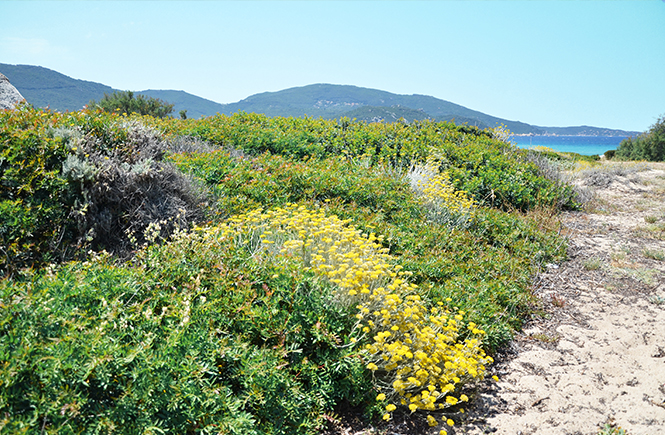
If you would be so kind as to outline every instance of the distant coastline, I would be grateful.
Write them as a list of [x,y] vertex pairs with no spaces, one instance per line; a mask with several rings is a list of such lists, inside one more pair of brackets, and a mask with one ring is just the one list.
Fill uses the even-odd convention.
[[548,133],[542,134],[526,133],[524,134],[512,134],[512,136],[521,137],[602,137],[621,138],[622,140],[627,138],[636,136],[638,134],[626,136],[625,134],[597,135],[599,134],[564,134]]
[[511,137],[513,141],[518,147],[526,149],[537,146],[550,148],[556,151],[563,152],[572,152],[584,155],[600,155],[609,150],[614,150],[618,148],[621,142],[629,136],[611,136],[589,135],[556,135],[552,134],[542,135],[530,135],[526,134],[518,135],[516,134]]

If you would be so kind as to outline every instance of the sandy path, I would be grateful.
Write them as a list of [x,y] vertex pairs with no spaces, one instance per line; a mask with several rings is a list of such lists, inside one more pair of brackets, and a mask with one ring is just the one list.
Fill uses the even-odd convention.
[[547,316],[534,319],[516,339],[507,355],[494,368],[501,380],[497,383],[488,383],[482,386],[464,424],[456,428],[454,434],[555,434],[596,435],[601,424],[612,421],[632,435],[665,435],[665,258],[665,165],[651,165],[653,169],[616,177],[612,183],[597,189],[596,211],[564,214],[563,222],[570,235],[569,250],[570,260],[557,267],[553,265],[539,279],[536,290]]
[[[598,435],[601,426],[608,423],[627,429],[627,435],[665,435],[665,164],[650,164],[648,170],[611,171],[612,163],[606,163],[603,170],[580,177],[576,182],[591,185],[596,199],[590,203],[590,211],[565,213],[561,217],[564,230],[569,238],[569,259],[561,265],[549,265],[548,270],[537,277],[533,290],[541,302],[542,313],[532,319],[490,369],[501,378],[498,383],[487,379],[471,394],[472,402],[466,412],[449,415],[458,423],[452,428],[446,427],[449,435],[475,435],[488,434],[511,435]],[[429,429],[424,422],[407,415],[397,416],[391,423],[369,428],[352,411],[343,415],[328,434],[343,435],[437,435],[441,427]]]

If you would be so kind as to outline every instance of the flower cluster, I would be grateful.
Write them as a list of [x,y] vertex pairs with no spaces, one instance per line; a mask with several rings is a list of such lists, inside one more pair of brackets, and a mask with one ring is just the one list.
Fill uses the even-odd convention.
[[[302,258],[305,265],[317,275],[336,285],[336,302],[347,305],[355,305],[358,309],[359,327],[366,344],[363,349],[368,360],[367,368],[375,373],[380,391],[379,400],[386,400],[384,419],[389,420],[397,402],[413,412],[418,410],[431,411],[440,410],[468,400],[467,396],[454,394],[458,385],[484,376],[485,366],[493,360],[482,351],[481,338],[485,333],[472,322],[464,322],[464,311],[451,310],[442,301],[432,306],[416,293],[417,286],[408,282],[409,273],[390,263],[391,258],[375,234],[364,234],[336,216],[327,216],[321,211],[312,211],[303,206],[289,205],[269,211],[257,210],[232,218],[221,228],[223,234],[230,237],[256,251],[265,250],[278,254]],[[432,415],[428,415],[428,422],[435,426],[438,422]],[[459,340],[461,334],[470,338]]]
[[429,211],[429,219],[434,222],[448,225],[452,227],[459,227],[464,226],[472,215],[477,204],[463,191],[455,190],[450,180],[450,175],[446,172],[440,173],[433,161],[426,164],[413,167],[408,174],[411,187],[419,194]]
[[[233,237],[240,243],[248,245],[253,251],[267,250],[273,253],[302,259],[303,263],[317,275],[324,278],[334,284],[338,290],[335,295],[336,301],[342,305],[356,305],[362,301],[368,300],[371,292],[389,279],[398,278],[408,274],[399,270],[401,266],[392,266],[386,249],[381,246],[382,237],[372,233],[368,235],[348,225],[348,221],[342,220],[335,216],[325,216],[324,211],[312,211],[303,206],[288,203],[286,207],[267,211],[259,209],[231,218],[221,228],[224,235]],[[393,289],[397,286],[408,286],[402,279],[387,284]]]
[[[492,362],[491,357],[485,355],[479,338],[485,333],[472,322],[464,322],[464,311],[452,312],[442,302],[428,309],[424,300],[417,295],[382,294],[378,291],[375,298],[380,309],[368,310],[366,306],[361,308],[366,323],[365,332],[372,331],[373,343],[365,345],[370,361],[367,367],[379,374],[379,388],[386,392],[385,398],[397,400],[412,412],[419,410],[430,411],[440,410],[468,400],[465,395],[454,395],[458,385],[484,376],[486,364]],[[470,337],[461,342],[458,339],[464,328]],[[387,403],[384,419],[390,419],[391,403]],[[430,414],[427,419],[431,424],[437,422]]]

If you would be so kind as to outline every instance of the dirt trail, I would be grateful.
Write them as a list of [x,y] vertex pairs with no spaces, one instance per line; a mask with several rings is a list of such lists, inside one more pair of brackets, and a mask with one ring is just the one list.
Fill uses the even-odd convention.
[[610,184],[603,176],[586,180],[596,184],[595,210],[563,214],[563,223],[569,234],[569,260],[560,265],[552,265],[538,279],[536,290],[547,316],[534,318],[512,344],[507,355],[492,368],[501,379],[496,383],[488,382],[480,387],[474,405],[453,433],[474,435],[490,433],[513,435],[596,435],[601,424],[614,421],[631,435],[665,435],[665,165],[652,165],[650,169],[612,177]]
[[[617,166],[610,162],[595,171],[579,174],[576,183],[586,185],[596,195],[589,205],[589,211],[565,213],[561,216],[564,230],[569,239],[569,259],[561,265],[551,265],[537,278],[534,290],[542,304],[544,315],[534,316],[492,367],[490,374],[499,376],[499,383],[488,379],[479,385],[466,412],[450,415],[457,423],[453,428],[446,427],[449,435],[598,435],[601,425],[608,423],[627,429],[627,435],[665,435],[665,164],[650,164],[646,166]],[[408,416],[396,416],[395,420],[378,428],[366,427],[351,411],[329,433],[349,435],[436,435],[442,427],[430,428],[423,422]]]

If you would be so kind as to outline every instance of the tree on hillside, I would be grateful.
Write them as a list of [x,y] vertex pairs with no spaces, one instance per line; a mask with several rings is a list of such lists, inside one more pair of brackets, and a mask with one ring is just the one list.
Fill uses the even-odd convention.
[[136,96],[130,91],[123,91],[119,92],[115,92],[111,95],[105,94],[103,98],[98,102],[91,100],[88,105],[89,108],[100,108],[106,112],[115,113],[136,113],[142,115],[149,115],[161,118],[168,116],[173,110],[174,105],[159,99],[145,96],[140,94]]
[[661,115],[659,119],[651,126],[649,130],[635,138],[629,138],[622,141],[614,156],[621,159],[636,160],[659,161],[665,161],[665,115]]

